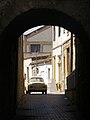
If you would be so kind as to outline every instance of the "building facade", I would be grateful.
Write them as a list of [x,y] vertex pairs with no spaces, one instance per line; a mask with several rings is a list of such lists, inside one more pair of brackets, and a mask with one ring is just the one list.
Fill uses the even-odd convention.
[[48,80],[51,79],[52,79],[52,63],[51,59],[52,45],[52,37],[51,32],[52,34],[52,30],[51,26],[41,26],[40,28],[36,29],[33,31],[27,34],[24,34],[23,42],[23,46],[24,62],[24,74],[26,74],[26,83],[28,82],[30,77],[33,76],[37,76],[35,75],[42,76],[44,79],[46,84],[48,84]]
[[66,88],[67,90],[67,75],[68,77],[71,73],[71,72],[75,70],[75,37],[72,33],[65,29],[61,27],[55,26],[52,27],[54,36],[53,37],[53,45],[52,49],[53,65],[53,78],[56,82],[56,84],[57,90],[64,91],[65,91]]

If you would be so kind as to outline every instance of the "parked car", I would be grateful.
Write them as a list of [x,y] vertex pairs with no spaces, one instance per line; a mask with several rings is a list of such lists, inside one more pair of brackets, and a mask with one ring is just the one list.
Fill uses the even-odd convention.
[[28,85],[28,89],[27,93],[31,94],[29,93],[33,92],[42,92],[43,95],[44,93],[47,94],[47,85],[45,83],[43,78],[39,76],[34,76],[30,78],[29,81]]

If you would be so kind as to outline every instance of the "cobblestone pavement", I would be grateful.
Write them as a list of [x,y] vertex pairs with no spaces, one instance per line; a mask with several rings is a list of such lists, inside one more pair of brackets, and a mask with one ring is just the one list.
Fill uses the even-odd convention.
[[17,111],[17,115],[16,116],[13,120],[83,120],[80,117],[80,115],[76,108],[74,104],[73,105],[69,99],[64,95],[66,94],[49,94],[45,95],[39,94],[32,94],[30,95],[25,95],[23,98],[23,99],[18,107]]

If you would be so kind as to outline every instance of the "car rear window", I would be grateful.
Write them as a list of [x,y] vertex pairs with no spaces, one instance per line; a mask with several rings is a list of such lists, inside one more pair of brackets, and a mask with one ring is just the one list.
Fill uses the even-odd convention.
[[32,78],[31,77],[30,82],[44,82],[44,79],[42,78]]

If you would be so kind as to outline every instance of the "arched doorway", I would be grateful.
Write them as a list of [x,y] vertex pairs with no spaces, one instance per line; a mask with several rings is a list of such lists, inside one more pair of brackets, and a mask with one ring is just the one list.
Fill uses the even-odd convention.
[[[6,96],[3,95],[4,92],[2,92],[2,99],[3,103],[6,99],[7,98],[8,103],[7,101],[5,108],[3,108],[3,111],[6,111],[6,114],[13,114],[13,111],[15,111],[16,105],[17,86],[17,72],[18,74],[17,66],[18,56],[17,58],[18,52],[18,37],[26,30],[33,27],[41,25],[55,25],[63,27],[68,30],[75,34],[80,41],[81,51],[82,49],[81,53],[85,58],[80,64],[78,68],[78,73],[76,74],[81,75],[78,77],[80,82],[81,81],[82,78],[84,81],[84,78],[83,78],[87,70],[86,61],[87,56],[84,53],[84,49],[87,50],[88,50],[87,43],[88,45],[88,37],[82,26],[81,26],[79,22],[78,22],[73,18],[59,11],[58,11],[51,9],[33,9],[29,11],[24,13],[19,16],[18,16],[9,24],[7,28],[3,31],[1,39],[1,54],[3,57],[3,53],[4,55],[3,59],[0,61],[5,64],[3,64],[2,68],[6,68],[2,70],[2,74],[1,74],[6,83],[7,83],[5,86],[8,91]],[[77,95],[81,95],[78,98],[78,103],[80,103],[79,107],[83,108],[82,107],[82,104],[85,100],[85,98],[81,104],[81,101],[81,100],[83,96],[82,89],[84,85],[85,84],[78,83],[79,87],[77,89]],[[85,94],[87,90],[83,89],[84,93]],[[6,108],[10,110],[7,113]],[[4,81],[2,81],[2,85],[4,82]],[[81,58],[77,59],[80,60],[81,60]],[[4,49],[3,47],[2,45],[4,45]],[[5,45],[3,44],[6,43]],[[6,74],[7,76],[4,75]],[[23,95],[22,93],[21,96]],[[6,60],[7,58],[7,62]],[[84,63],[86,64],[83,64]],[[87,99],[87,96],[86,97]],[[3,100],[4,98],[4,101]]]

